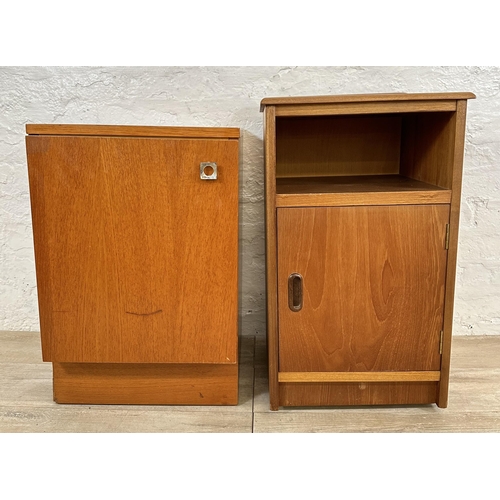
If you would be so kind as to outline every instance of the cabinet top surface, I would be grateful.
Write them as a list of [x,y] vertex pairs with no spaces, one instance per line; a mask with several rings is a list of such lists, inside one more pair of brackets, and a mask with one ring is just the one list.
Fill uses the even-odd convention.
[[30,135],[44,135],[110,136],[133,137],[154,137],[177,138],[200,138],[223,139],[238,139],[240,136],[240,128],[206,127],[180,127],[158,126],[103,125],[81,125],[59,124],[26,124],[26,133]]
[[313,104],[357,103],[404,101],[454,100],[473,99],[477,96],[470,92],[450,92],[448,93],[391,93],[369,94],[356,94],[334,95],[312,96],[280,97],[270,97],[262,99],[260,109],[262,112],[266,106]]

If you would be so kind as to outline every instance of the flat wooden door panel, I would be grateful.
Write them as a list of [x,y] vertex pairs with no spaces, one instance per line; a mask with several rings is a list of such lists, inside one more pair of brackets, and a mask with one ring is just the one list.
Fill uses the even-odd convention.
[[[28,136],[27,143],[29,172],[44,360],[57,362],[146,363],[235,363],[237,358],[238,141],[109,137],[74,137]],[[200,162],[217,162],[218,180],[200,180]]]
[[[307,208],[277,208],[278,252],[279,368],[280,372],[329,371],[407,371],[440,369],[439,341],[443,323],[445,274],[446,268],[445,231],[449,218],[449,205],[386,206]],[[288,303],[288,278],[293,272],[302,275],[302,309],[292,312]]]

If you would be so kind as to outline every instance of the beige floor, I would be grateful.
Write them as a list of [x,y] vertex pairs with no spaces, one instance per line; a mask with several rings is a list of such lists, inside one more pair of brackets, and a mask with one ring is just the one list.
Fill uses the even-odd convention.
[[231,407],[59,405],[52,401],[51,363],[41,363],[39,334],[35,332],[0,332],[0,432],[7,433],[103,432],[108,433],[130,432],[141,433],[252,433],[294,433],[389,432],[393,433],[440,432],[500,432],[500,337],[454,337],[449,404],[448,409],[439,409],[435,405],[421,406],[353,408],[289,408],[274,412],[269,411],[265,341],[260,338],[241,338],[240,401],[239,406]]

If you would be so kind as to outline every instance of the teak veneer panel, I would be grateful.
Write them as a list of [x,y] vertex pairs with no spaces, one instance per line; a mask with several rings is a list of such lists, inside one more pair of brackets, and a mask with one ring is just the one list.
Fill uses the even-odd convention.
[[440,381],[440,371],[398,371],[390,372],[385,372],[279,372],[278,377],[279,382],[297,383],[324,382],[405,382]]
[[320,206],[328,207],[341,206],[351,206],[380,205],[445,204],[450,202],[451,194],[449,191],[439,191],[403,192],[381,192],[359,193],[321,193],[299,194],[279,194],[276,198],[276,206],[281,208],[286,207],[297,207]]
[[443,101],[469,99],[475,98],[475,94],[468,92],[452,92],[448,93],[394,93],[360,94],[329,95],[317,96],[298,96],[270,97],[262,99],[260,111],[263,111],[266,106],[296,105],[307,104],[321,104],[354,103],[386,102],[405,101]]
[[402,405],[429,404],[436,403],[438,382],[375,382],[371,383],[280,383],[279,406],[350,406],[373,405]]
[[[43,356],[44,361],[102,363],[237,363],[238,309],[238,141],[109,137],[27,136],[27,147]],[[218,163],[218,180],[202,181],[199,176],[200,162],[213,161]]]
[[58,135],[95,136],[154,137],[177,138],[193,138],[236,139],[240,137],[240,131],[238,128],[198,127],[178,127],[156,126],[138,126],[116,125],[78,125],[56,124],[28,124],[25,131],[30,135]]
[[53,376],[54,400],[59,403],[102,404],[145,404],[152,405],[156,404],[181,405],[187,404],[206,405],[236,405],[238,401],[238,365],[182,364],[134,364],[118,363],[114,364],[98,363],[53,363]]
[[[449,205],[387,206],[320,208],[281,208],[277,210],[278,247],[279,357],[280,372],[347,372],[440,370],[441,361],[439,345],[443,321],[444,292],[447,252],[445,248],[446,225],[449,221]],[[297,313],[288,307],[288,278],[293,272],[302,275],[303,306]]]
[[452,122],[454,141],[452,141],[451,162],[451,182],[452,194],[450,216],[450,229],[445,301],[444,320],[444,330],[441,376],[441,381],[439,385],[438,405],[445,408],[448,403],[449,380],[454,301],[459,225],[463,162],[465,143],[466,117],[466,100],[457,102],[457,112]]
[[399,172],[402,117],[391,115],[372,115],[359,117],[345,116],[277,118],[276,123],[276,177],[310,177],[382,174],[395,174]]
[[366,176],[337,176],[314,178],[282,178],[276,179],[276,207],[372,205],[398,205],[451,203],[451,191],[439,188],[435,186],[399,175],[388,175]]
[[433,113],[432,115],[424,114],[409,114],[404,117],[402,129],[402,144],[401,167],[400,172],[405,176],[451,190],[454,165],[453,160],[454,154],[456,123],[456,113]]
[[272,105],[266,108],[264,118],[265,122],[264,127],[265,132],[264,151],[266,165],[265,174],[265,186],[266,250],[266,296],[267,306],[266,310],[267,344],[269,354],[268,362],[270,405],[272,409],[277,410],[279,405],[278,358],[278,307],[276,291],[277,285],[276,225],[276,210],[275,206],[276,188],[276,128],[275,109]]
[[450,100],[448,101],[430,101],[408,102],[379,102],[357,103],[317,104],[308,104],[286,105],[276,106],[276,117],[287,117],[334,115],[351,115],[372,114],[395,113],[420,112],[431,112],[456,111],[456,101]]

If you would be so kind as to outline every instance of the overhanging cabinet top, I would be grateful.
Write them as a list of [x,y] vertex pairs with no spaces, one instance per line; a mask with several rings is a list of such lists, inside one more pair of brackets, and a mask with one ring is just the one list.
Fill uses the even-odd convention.
[[187,138],[222,139],[237,139],[241,136],[239,128],[199,127],[178,127],[158,126],[96,125],[77,125],[55,124],[30,124],[25,126],[27,134],[32,135],[91,136],[137,137],[174,138]]
[[475,95],[469,92],[456,92],[454,93],[398,93],[376,94],[359,94],[327,96],[281,97],[264,98],[261,102],[260,110],[264,112],[265,106],[274,106],[276,116],[300,116],[350,114],[391,113],[406,112],[439,111],[456,111],[456,100],[474,99]]

